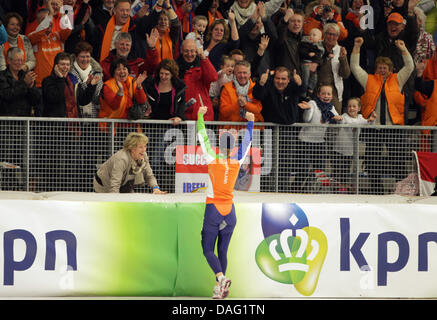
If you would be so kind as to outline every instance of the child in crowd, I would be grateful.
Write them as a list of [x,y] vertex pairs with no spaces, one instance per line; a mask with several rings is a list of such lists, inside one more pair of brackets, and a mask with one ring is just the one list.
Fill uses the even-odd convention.
[[209,93],[212,103],[213,103],[214,113],[218,120],[220,100],[219,99],[222,87],[233,79],[233,72],[235,64],[235,60],[231,57],[227,55],[223,55],[222,58],[221,68],[218,73],[218,81],[212,82],[210,86]]
[[300,57],[303,62],[302,67],[302,90],[304,97],[309,101],[312,95],[317,83],[317,68],[320,64],[325,50],[322,40],[322,33],[318,28],[314,28],[310,30],[309,35],[303,37],[299,45],[299,53]]
[[204,38],[204,33],[206,29],[208,22],[207,18],[206,17],[201,15],[197,15],[193,20],[193,31],[187,34],[185,39],[191,39],[195,40],[197,49],[198,48],[202,48],[203,50]]
[[[312,169],[317,179],[321,182],[323,186],[329,185],[329,181],[324,172],[325,138],[325,134],[327,127],[323,126],[308,126],[301,129],[298,136],[299,140],[298,150],[296,154],[298,158],[296,170],[295,182],[295,186],[301,184],[306,176],[309,164],[312,164]],[[334,123],[343,119],[337,112],[332,101],[333,93],[333,86],[321,84],[318,89],[316,97],[308,102],[303,101],[297,105],[304,110],[303,117],[303,122],[314,124],[325,124]]]
[[[335,156],[335,160],[332,165],[333,165],[334,174],[338,182],[343,185],[340,191],[345,187],[351,184],[350,170],[353,159],[354,153],[353,147],[355,138],[353,132],[356,129],[352,128],[341,127],[338,131],[334,148]],[[360,98],[356,97],[348,99],[347,106],[347,112],[342,115],[342,120],[340,120],[336,123],[343,124],[352,124],[356,125],[365,124],[373,124],[376,118],[376,113],[373,111],[367,120],[359,113],[361,109],[361,103]]]

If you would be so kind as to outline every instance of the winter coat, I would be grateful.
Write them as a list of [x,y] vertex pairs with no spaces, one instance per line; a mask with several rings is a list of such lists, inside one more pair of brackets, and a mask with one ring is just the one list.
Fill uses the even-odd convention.
[[[235,86],[233,82],[227,82],[223,87],[220,98],[219,121],[242,122],[248,122],[245,118],[241,116],[240,111],[240,107],[238,104],[238,97]],[[264,122],[261,112],[263,106],[260,101],[254,98],[253,93],[253,88],[256,84],[249,79],[250,83],[249,88],[247,95],[249,99],[248,100],[244,108],[245,110],[253,113],[255,117],[255,122]]]
[[140,186],[147,183],[150,188],[158,185],[155,177],[149,163],[149,159],[146,153],[144,158],[145,166],[140,172],[135,175],[132,171],[133,164],[133,160],[128,150],[122,149],[113,155],[99,168],[93,181],[94,189],[97,193],[124,193],[122,189],[127,189],[126,192],[133,192],[134,186]]
[[[171,79],[174,90],[174,97],[172,98],[173,104],[171,107],[172,112],[171,113],[171,117],[178,117],[185,121],[185,111],[186,107],[185,98],[185,94],[186,86],[183,80],[176,78]],[[152,110],[152,114],[154,109],[158,108],[159,94],[157,88],[159,80],[159,74],[154,76],[149,76],[144,82],[143,86],[147,96],[147,100]]]
[[[128,66],[130,71],[129,74],[137,76],[145,71],[149,74],[153,74],[155,71],[155,69],[159,62],[158,59],[158,53],[156,49],[151,50],[147,50],[145,59],[136,56],[132,49],[127,58],[128,62]],[[100,64],[103,70],[103,80],[104,82],[111,79],[110,68],[111,63],[116,57],[116,49],[112,49],[109,54]]]
[[273,79],[271,76],[263,87],[257,82],[253,89],[253,94],[254,98],[260,100],[262,104],[262,109],[261,113],[265,122],[269,122],[281,124],[290,125],[296,122],[302,122],[302,110],[298,106],[300,92],[300,88],[291,80],[289,84],[282,93],[277,90],[273,83]]
[[39,90],[34,87],[30,88],[27,85],[23,80],[25,75],[23,71],[18,72],[19,80],[15,79],[9,69],[8,67],[6,70],[0,71],[0,116],[31,116],[31,112],[32,106],[35,106],[39,104],[41,96]]
[[[42,110],[39,111],[39,114],[44,117],[67,117],[65,91],[67,78],[62,78],[57,76],[53,70],[51,75],[43,79],[42,84],[42,98],[43,103]],[[79,85],[76,95],[76,105],[85,105],[91,102],[96,87],[91,85],[84,89]],[[75,86],[77,80],[70,73],[67,75]]]
[[[214,67],[211,63],[208,58],[199,61],[199,65],[186,70],[183,76],[183,80],[187,87],[185,94],[185,98],[187,103],[192,97],[197,101],[185,110],[185,118],[188,120],[197,120],[198,109],[201,105],[200,96],[204,106],[208,106],[208,110],[204,117],[205,121],[214,121],[214,113],[211,101],[209,95],[209,88],[211,83],[218,80],[218,74]],[[180,62],[182,58],[182,54],[177,61]]]

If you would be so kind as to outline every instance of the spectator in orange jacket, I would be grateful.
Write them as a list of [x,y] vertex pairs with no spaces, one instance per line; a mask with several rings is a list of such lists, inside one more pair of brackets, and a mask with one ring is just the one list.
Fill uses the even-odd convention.
[[[145,104],[147,99],[146,95],[142,87],[143,82],[147,76],[146,72],[141,74],[135,79],[129,75],[129,66],[126,58],[117,58],[112,61],[110,67],[111,79],[105,82],[103,88],[103,94],[101,95],[100,102],[101,108],[98,116],[99,118],[120,119],[128,119],[129,109],[133,106],[134,98],[138,104]],[[100,123],[99,125],[102,131],[108,131],[108,127],[107,123]],[[120,127],[124,125],[126,124],[120,124]]]
[[262,106],[261,102],[253,97],[253,93],[252,91],[255,84],[251,79],[250,63],[246,61],[240,61],[235,64],[234,71],[234,79],[223,86],[220,98],[219,117],[218,121],[246,122],[245,113],[250,112],[255,115],[255,121],[260,122],[264,122],[263,116],[261,114]]
[[35,31],[30,33],[28,37],[33,46],[36,47],[34,55],[36,59],[36,66],[34,70],[37,76],[36,81],[36,87],[42,87],[42,80],[50,75],[52,71],[54,59],[57,54],[64,51],[64,44],[72,31],[70,27],[63,24],[61,20],[63,14],[60,13],[60,9],[62,5],[62,0],[49,0],[48,2],[49,12],[39,25]]
[[343,24],[341,14],[342,16],[341,8],[340,8],[334,4],[334,0],[318,0],[309,3],[306,7],[305,11],[306,17],[304,21],[304,25],[303,29],[304,35],[308,35],[311,29],[316,28],[320,29],[322,32],[325,25],[329,23],[334,23],[338,25],[340,29],[340,35],[338,40],[341,41],[347,38],[348,34],[347,30]]

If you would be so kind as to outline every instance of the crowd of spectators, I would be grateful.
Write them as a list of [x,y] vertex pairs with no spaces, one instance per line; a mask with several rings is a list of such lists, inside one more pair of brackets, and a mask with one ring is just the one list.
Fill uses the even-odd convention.
[[[0,116],[26,116],[129,119],[128,111],[135,102],[148,104],[144,118],[173,121],[174,126],[185,120],[197,120],[198,109],[202,104],[208,108],[204,118],[208,121],[245,121],[245,111],[254,113],[256,122],[270,122],[287,125],[298,122],[323,123],[355,123],[344,121],[351,104],[358,104],[363,120],[380,125],[437,125],[436,84],[430,80],[437,80],[437,55],[432,35],[425,31],[426,14],[436,5],[433,1],[405,0],[284,0],[257,1],[252,0],[15,0],[0,2]],[[313,143],[314,135],[305,128],[299,133],[300,143]],[[380,131],[374,133],[370,148],[380,149]],[[323,141],[324,132],[317,131],[317,143]],[[362,11],[369,4],[372,10]]]

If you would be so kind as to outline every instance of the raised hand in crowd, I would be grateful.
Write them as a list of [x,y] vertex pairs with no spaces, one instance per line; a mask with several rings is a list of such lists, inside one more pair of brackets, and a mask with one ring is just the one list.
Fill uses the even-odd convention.
[[150,12],[149,9],[149,4],[145,3],[136,14],[138,18],[141,18],[145,16],[148,16]]
[[98,75],[94,75],[91,73],[90,73],[86,82],[88,84],[90,84],[94,86],[95,85],[100,81],[101,77]]
[[408,14],[412,15],[414,12],[414,8],[418,5],[421,0],[409,0],[408,3]]
[[393,4],[392,1],[384,1],[384,16],[387,17],[388,17],[388,16],[392,11],[394,7],[393,8]]
[[164,0],[164,7],[167,8],[171,8],[171,4],[170,0]]
[[292,8],[288,8],[285,13],[284,18],[283,16],[284,22],[288,23],[288,22],[292,15],[293,17],[294,13],[294,12]]
[[266,72],[265,72],[260,76],[259,83],[260,86],[264,86],[268,79],[270,71],[271,70],[267,69]]
[[29,88],[32,88],[34,86],[36,78],[36,73],[32,71],[30,71],[26,73],[23,80]]
[[300,76],[297,72],[295,68],[293,71],[293,76],[292,74],[293,79],[297,86],[301,86],[302,84],[302,80]]
[[347,51],[345,47],[341,46],[340,49],[339,57],[342,58],[348,57],[347,56]]
[[356,37],[354,40],[354,46],[361,47],[363,45],[364,41],[365,40],[361,37]]
[[356,37],[354,40],[354,46],[352,52],[353,53],[357,54],[360,53],[360,49],[364,42],[364,39],[361,37]]
[[230,23],[235,23],[235,13],[231,10],[228,11],[228,15],[229,23],[232,24]]
[[199,47],[198,49],[197,47],[197,54],[200,59],[201,60],[205,60],[206,58],[203,48]]
[[148,34],[146,34],[146,40],[148,47],[152,49],[154,48],[159,37],[159,31],[156,29],[158,28],[153,28],[150,33],[150,35]]
[[183,12],[185,13],[189,13],[192,9],[193,7],[191,2],[187,1],[185,1],[181,8],[182,8]]
[[142,88],[142,84],[143,82],[147,77],[147,73],[145,70],[143,73],[139,74],[137,78],[136,77],[137,88]]
[[266,13],[265,6],[264,2],[260,1],[257,5],[257,9],[254,11],[258,12],[258,16],[262,18],[263,20],[266,16]]
[[401,51],[402,54],[408,54],[408,49],[407,49],[403,40],[397,39],[399,40],[395,40],[395,44],[397,48]]
[[266,34],[265,34],[260,37],[260,42],[258,46],[258,50],[257,52],[259,56],[263,56],[264,53],[268,46],[270,39],[268,35]]

